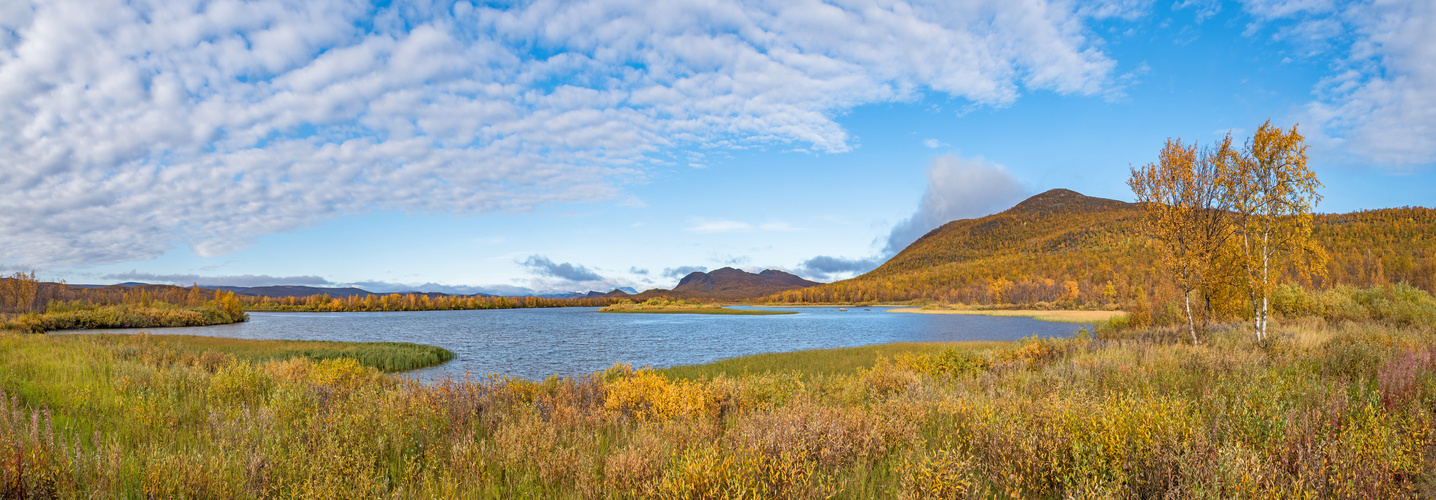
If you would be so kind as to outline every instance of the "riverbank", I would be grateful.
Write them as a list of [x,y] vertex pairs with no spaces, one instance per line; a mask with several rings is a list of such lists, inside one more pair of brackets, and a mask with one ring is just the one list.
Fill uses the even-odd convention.
[[974,315],[1009,317],[1031,317],[1036,320],[1054,322],[1079,323],[1102,323],[1117,317],[1126,315],[1126,311],[1058,310],[998,310],[952,309],[930,308],[897,308],[886,311],[894,313]]
[[237,352],[206,355],[198,345],[151,336],[71,335],[0,335],[0,450],[0,474],[0,496],[292,497],[303,496],[706,498],[742,495],[791,498],[1132,496],[1137,497],[1421,497],[1436,491],[1436,330],[1428,323],[1399,326],[1375,323],[1303,321],[1274,327],[1274,340],[1259,346],[1239,326],[1212,332],[1198,345],[1184,344],[1173,330],[1139,330],[1011,342],[904,344],[764,355],[659,371],[618,366],[592,375],[534,381],[502,377],[445,380],[424,384],[398,379],[350,358],[267,360]]

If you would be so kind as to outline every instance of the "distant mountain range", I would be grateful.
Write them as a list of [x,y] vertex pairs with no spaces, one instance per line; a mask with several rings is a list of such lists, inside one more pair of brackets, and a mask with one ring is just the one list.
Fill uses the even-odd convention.
[[820,283],[804,279],[795,275],[781,271],[768,269],[758,273],[752,273],[729,267],[725,267],[709,272],[694,272],[687,275],[671,290],[656,289],[646,291],[633,297],[636,301],[659,297],[706,300],[747,300],[785,291],[820,285]]
[[[598,291],[540,294],[532,295],[547,298],[570,299],[627,298],[642,300],[658,297],[698,300],[745,300],[793,289],[813,286],[821,284],[781,271],[768,269],[757,274],[726,267],[709,272],[694,272],[684,277],[672,290],[654,289],[639,293],[631,287],[624,287],[605,292]],[[300,298],[319,295],[327,295],[333,298],[363,297],[371,295],[389,295],[389,293],[375,293],[355,287],[320,287],[285,285],[247,287],[199,285],[201,289],[232,292],[240,295],[277,298],[290,297]],[[114,285],[70,285],[78,288],[99,289],[108,287],[123,288],[142,288],[169,287],[173,285],[157,285],[135,282],[127,282]],[[401,295],[416,294],[433,298],[447,296],[494,296],[489,294],[478,293],[470,295],[449,294],[437,292],[394,292]]]
[[[248,287],[198,285],[201,290],[226,291],[240,295],[277,298],[292,297],[300,298],[319,295],[328,295],[333,298],[347,298],[353,296],[363,297],[373,295],[390,295],[390,293],[375,293],[355,287],[319,287],[288,285],[280,285]],[[160,285],[137,282],[126,282],[113,285],[100,285],[78,284],[69,286],[87,289],[101,289],[109,287],[136,288],[171,287],[175,285]],[[478,293],[466,295],[459,295],[436,292],[427,292],[407,291],[405,292],[392,292],[401,295],[424,295],[433,298],[447,296],[494,296],[489,294]]]

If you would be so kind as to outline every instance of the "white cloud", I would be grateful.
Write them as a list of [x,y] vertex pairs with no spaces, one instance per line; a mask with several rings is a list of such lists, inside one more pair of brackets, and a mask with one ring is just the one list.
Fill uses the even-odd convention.
[[937,139],[929,138],[923,140],[922,143],[925,147],[935,149],[947,146],[949,145]]
[[881,265],[886,259],[880,256],[876,256],[863,259],[853,259],[829,256],[817,256],[801,263],[795,270],[796,274],[815,280],[828,280],[841,277],[850,277],[862,274],[872,270]]
[[799,229],[786,222],[771,222],[767,223],[759,224],[758,228],[765,231],[786,232],[798,231]]
[[848,151],[851,139],[833,118],[862,104],[907,100],[931,91],[994,107],[1010,104],[1027,88],[1093,96],[1111,91],[1114,62],[1091,41],[1084,23],[1092,17],[1129,16],[1142,2],[1111,2],[1079,9],[1066,2],[992,0],[903,4],[851,1],[832,4],[811,0],[769,3],[695,0],[653,3],[625,0],[537,1],[502,11],[461,2],[446,10],[403,0],[381,9],[357,0],[168,2],[104,0],[25,0],[0,5],[0,192],[0,233],[7,236],[0,260],[27,266],[95,264],[153,258],[177,244],[188,244],[202,257],[237,251],[261,235],[307,227],[342,215],[384,210],[432,213],[472,213],[527,209],[547,203],[611,200],[665,148],[687,145],[722,148],[769,144],[821,152]]
[[693,225],[686,229],[694,233],[705,234],[739,232],[748,232],[757,230],[773,232],[789,232],[801,230],[787,222],[777,221],[755,224],[741,221],[727,220],[714,220],[696,219]]
[[1436,164],[1436,68],[1430,61],[1436,60],[1436,5],[1427,0],[1245,0],[1243,10],[1255,18],[1246,31],[1249,36],[1258,34],[1268,25],[1275,26],[1273,39],[1293,44],[1296,57],[1333,57],[1333,73],[1321,80],[1314,90],[1316,98],[1293,116],[1314,144],[1355,162],[1400,170]]
[[712,220],[708,221],[701,221],[688,228],[688,231],[703,234],[752,231],[754,229],[753,225],[745,222],[725,220]]
[[204,276],[193,274],[160,274],[132,271],[124,273],[108,274],[100,277],[107,280],[133,281],[149,283],[166,283],[184,286],[195,284],[203,286],[225,286],[248,287],[282,285],[332,286],[336,284],[320,276],[283,276],[255,275]]
[[1436,3],[1422,0],[1412,1],[1378,0],[1344,11],[1345,21],[1354,26],[1357,36],[1348,56],[1336,73],[1322,81],[1317,90],[1319,98],[1305,109],[1306,119],[1316,125],[1315,135],[1358,159],[1397,169],[1404,169],[1436,163],[1436,64]]
[[828,280],[850,277],[873,270],[929,232],[953,220],[982,217],[1011,207],[1027,195],[1027,190],[1001,165],[991,163],[982,158],[962,158],[948,153],[935,159],[928,166],[929,184],[913,215],[894,225],[885,241],[879,240],[884,248],[875,256],[860,258],[820,255],[800,263],[794,271],[814,280]]
[[889,236],[883,253],[887,256],[894,255],[928,232],[948,222],[959,219],[985,216],[1010,207],[1023,198],[1028,192],[1003,166],[990,163],[981,158],[962,158],[950,154],[937,157],[928,167],[929,184],[914,214],[894,227]]

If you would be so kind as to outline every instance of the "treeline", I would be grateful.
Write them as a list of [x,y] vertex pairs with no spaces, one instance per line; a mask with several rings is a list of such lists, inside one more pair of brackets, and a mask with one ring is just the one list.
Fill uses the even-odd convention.
[[106,306],[127,305],[150,306],[159,303],[183,307],[201,306],[216,299],[218,291],[196,287],[181,287],[169,285],[140,285],[130,286],[114,285],[99,287],[79,287],[60,283],[39,281],[35,272],[0,277],[0,314],[43,313],[54,303],[79,303],[94,306]]
[[418,293],[334,297],[324,294],[301,297],[271,297],[242,295],[195,286],[151,285],[76,287],[61,283],[39,282],[34,273],[18,273],[0,280],[0,315],[18,315],[117,306],[172,309],[181,308],[199,308],[218,303],[237,304],[238,310],[297,312],[414,311],[534,308],[557,307],[602,307],[623,299],[613,298],[592,298],[572,299],[537,297],[454,296]]
[[411,311],[502,309],[561,307],[603,307],[621,299],[608,298],[576,299],[549,298],[528,296],[520,297],[486,296],[433,296],[422,294],[398,294],[337,297],[322,294],[304,297],[261,297],[239,296],[246,309],[252,311],[299,312]]
[[121,287],[88,288],[72,287],[63,284],[38,282],[33,272],[29,274],[18,273],[0,280],[0,330],[40,333],[59,330],[199,326],[236,323],[247,320],[247,315],[236,294],[229,292],[155,285],[131,288]]

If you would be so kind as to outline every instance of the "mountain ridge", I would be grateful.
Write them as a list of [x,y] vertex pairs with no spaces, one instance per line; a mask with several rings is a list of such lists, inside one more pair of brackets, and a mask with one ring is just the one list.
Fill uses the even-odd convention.
[[[846,280],[774,294],[760,300],[776,302],[805,303],[897,302],[919,300],[971,304],[1047,304],[1054,307],[1108,308],[1139,304],[1163,304],[1177,293],[1165,275],[1154,246],[1139,226],[1144,212],[1139,204],[1088,196],[1066,189],[1053,189],[1034,196],[1005,211],[983,217],[954,220],[935,228],[870,272]],[[1436,210],[1418,206],[1320,215],[1313,216],[1313,240],[1321,244],[1331,257],[1324,277],[1292,279],[1317,288],[1339,284],[1369,286],[1403,281],[1429,292],[1436,288]],[[1240,297],[1218,297],[1233,304]]]
[[730,267],[726,267],[707,272],[693,272],[683,277],[672,290],[658,289],[648,290],[634,296],[635,301],[661,297],[668,298],[703,300],[748,300],[784,291],[820,285],[820,284],[780,270],[768,269],[755,274]]

